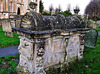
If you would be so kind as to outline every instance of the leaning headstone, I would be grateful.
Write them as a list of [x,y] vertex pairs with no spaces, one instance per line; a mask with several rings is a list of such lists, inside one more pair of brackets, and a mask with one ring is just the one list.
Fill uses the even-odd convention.
[[100,32],[98,32],[99,37],[100,36]]
[[100,27],[100,21],[97,21],[97,27]]
[[92,29],[87,33],[86,32],[85,39],[85,46],[91,48],[95,48],[97,40],[98,32],[96,30]]

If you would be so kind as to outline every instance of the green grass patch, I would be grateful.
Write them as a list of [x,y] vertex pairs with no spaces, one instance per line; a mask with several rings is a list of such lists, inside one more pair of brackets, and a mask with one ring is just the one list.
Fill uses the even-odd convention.
[[15,69],[18,64],[19,55],[14,55],[14,56],[0,57],[0,74],[17,74],[16,70]]
[[18,45],[19,43],[19,36],[18,38],[19,35],[15,33],[13,33],[13,38],[7,37],[6,37],[4,32],[2,30],[2,26],[0,26],[0,48],[10,46]]
[[100,31],[100,28],[96,28],[97,31]]

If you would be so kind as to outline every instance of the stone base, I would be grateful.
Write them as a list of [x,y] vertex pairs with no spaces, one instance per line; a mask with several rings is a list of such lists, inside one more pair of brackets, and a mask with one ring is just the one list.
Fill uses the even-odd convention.
[[[61,72],[66,71],[70,68],[70,65],[75,64],[78,60],[74,58],[73,57],[73,61],[69,62],[70,63],[66,62],[57,64],[44,68],[41,72],[42,73],[34,73],[36,72],[32,73],[30,73],[27,69],[27,71],[23,69],[23,67],[18,64],[18,66],[16,68],[17,73],[20,74],[53,74]],[[79,60],[82,61],[84,59]]]
[[68,66],[69,66],[68,63],[61,63],[63,64],[59,64],[53,65],[49,67],[45,68],[46,74],[53,74],[61,72],[65,70],[67,70]]
[[[69,62],[70,63],[67,62],[61,63],[54,65],[48,67],[44,69],[46,73],[47,74],[59,74],[60,72],[67,71],[70,67],[70,65],[73,65],[77,63],[78,61],[77,59],[76,61],[73,57],[73,61]],[[84,59],[79,60],[81,61]]]
[[17,73],[20,74],[47,74],[45,73],[47,72],[43,71],[40,73],[34,73],[36,72],[30,73],[27,69],[27,71],[23,69],[23,67],[19,65],[21,64],[18,64],[18,66],[16,68]]
[[68,69],[69,66],[68,63],[64,63],[60,64],[57,64],[46,68],[40,73],[31,73],[27,71],[24,71],[23,67],[19,65],[16,67],[16,70],[18,74],[54,74],[58,72],[58,73]]
[[13,33],[11,32],[5,32],[5,36],[9,37],[13,37]]

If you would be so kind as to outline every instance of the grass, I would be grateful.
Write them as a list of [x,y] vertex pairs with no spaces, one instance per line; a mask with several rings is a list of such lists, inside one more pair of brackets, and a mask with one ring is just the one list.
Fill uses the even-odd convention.
[[19,55],[14,55],[14,56],[0,57],[0,74],[17,74],[16,70],[15,69],[18,64]]
[[96,28],[97,31],[100,31],[100,28]]
[[2,30],[2,26],[0,26],[0,48],[10,46],[18,45],[19,44],[19,40],[18,35],[19,34],[13,33],[13,38],[7,37],[6,37],[4,32]]

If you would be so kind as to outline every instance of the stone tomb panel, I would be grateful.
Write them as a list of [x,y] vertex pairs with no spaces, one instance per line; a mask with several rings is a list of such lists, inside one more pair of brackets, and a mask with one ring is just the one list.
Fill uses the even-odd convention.
[[63,62],[62,59],[59,57],[65,58],[63,57],[65,56],[62,57],[62,53],[61,46],[63,42],[63,38],[61,37],[56,37],[54,38],[50,38],[46,40],[45,49],[46,49],[45,52],[45,59],[44,64],[46,67],[51,65],[58,64],[61,60],[63,63],[64,59],[63,58]]
[[52,52],[55,53],[60,52],[61,48],[62,38],[60,37],[56,38],[53,38],[53,39]]
[[78,35],[74,35],[69,38],[68,47],[67,45],[66,50],[67,54],[66,59],[68,62],[73,61],[76,59],[77,59],[78,55],[78,52],[80,48],[80,40]]

